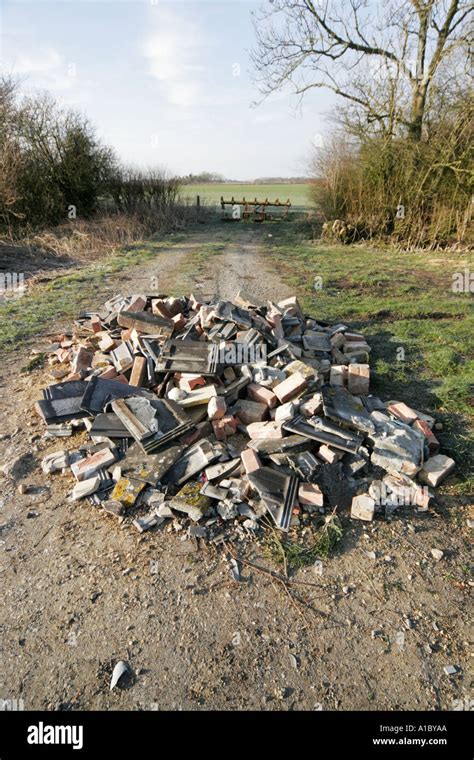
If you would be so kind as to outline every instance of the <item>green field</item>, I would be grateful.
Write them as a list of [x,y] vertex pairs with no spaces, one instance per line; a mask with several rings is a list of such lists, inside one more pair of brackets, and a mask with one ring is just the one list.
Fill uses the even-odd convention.
[[288,183],[274,184],[248,184],[227,183],[217,184],[183,185],[180,197],[189,199],[194,202],[197,195],[201,196],[201,202],[210,205],[218,205],[222,195],[226,201],[233,197],[237,200],[248,199],[253,200],[256,196],[259,201],[268,198],[269,202],[278,198],[281,202],[290,199],[292,206],[298,209],[310,208],[311,204],[309,193],[310,184],[292,184]]

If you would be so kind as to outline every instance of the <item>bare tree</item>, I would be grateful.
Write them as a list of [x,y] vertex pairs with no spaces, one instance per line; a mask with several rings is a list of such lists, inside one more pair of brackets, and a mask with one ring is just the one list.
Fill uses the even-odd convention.
[[299,96],[313,88],[328,88],[346,101],[358,115],[381,130],[392,134],[402,126],[414,141],[421,141],[430,90],[442,65],[455,50],[469,41],[468,17],[473,8],[472,4],[461,0],[390,0],[386,3],[369,0],[270,0],[254,17],[257,43],[252,55],[261,91],[265,96],[290,83]]

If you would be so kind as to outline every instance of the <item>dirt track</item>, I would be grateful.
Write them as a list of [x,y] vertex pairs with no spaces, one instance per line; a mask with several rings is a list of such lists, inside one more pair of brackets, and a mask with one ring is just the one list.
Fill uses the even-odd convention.
[[[43,455],[62,446],[62,440],[41,440],[43,427],[30,410],[47,380],[42,369],[22,377],[19,371],[28,353],[18,351],[1,365],[1,418],[0,465],[22,457],[11,475],[3,479],[0,500],[0,548],[2,603],[0,610],[0,699],[24,699],[25,709],[344,709],[452,709],[469,697],[467,598],[461,579],[468,548],[455,510],[415,516],[408,508],[391,522],[377,522],[368,528],[342,517],[346,533],[337,555],[323,563],[322,577],[308,567],[295,578],[315,585],[297,586],[299,601],[290,600],[282,585],[248,566],[243,569],[243,584],[232,582],[225,554],[165,531],[142,535],[119,528],[114,520],[87,504],[70,504],[64,497],[71,484],[70,477],[44,476],[39,466]],[[96,305],[112,293],[149,291],[151,277],[159,275],[159,289],[232,297],[240,287],[262,298],[278,299],[290,293],[261,246],[265,230],[251,227],[235,233],[227,227],[212,230],[212,240],[224,246],[196,275],[192,267],[192,253],[209,240],[210,230],[204,227],[151,262],[110,278],[105,289],[97,294]],[[107,689],[112,668],[118,659],[128,659],[134,674],[112,693]],[[258,544],[247,549],[246,559],[270,567]],[[445,548],[446,558],[437,563],[430,555],[431,547]],[[444,676],[443,667],[454,663],[461,669],[457,677]],[[19,495],[19,483],[37,487],[37,494]],[[66,447],[76,447],[78,438],[64,439]]]

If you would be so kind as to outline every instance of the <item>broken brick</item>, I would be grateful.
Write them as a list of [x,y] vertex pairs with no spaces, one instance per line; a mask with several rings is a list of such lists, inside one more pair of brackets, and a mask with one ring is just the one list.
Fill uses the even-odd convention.
[[226,413],[226,403],[224,397],[216,396],[211,398],[208,404],[207,414],[210,420],[215,420],[220,419],[224,417]]
[[295,372],[272,389],[281,403],[284,403],[303,391],[307,384],[308,380],[300,372]]
[[241,451],[241,458],[244,469],[246,473],[253,472],[258,469],[262,466],[259,458],[257,454],[253,449],[248,448]]
[[366,521],[372,521],[375,513],[375,503],[374,499],[367,495],[359,495],[354,497],[353,496],[351,508],[351,517],[355,519]]
[[388,412],[403,422],[408,425],[412,425],[417,418],[417,413],[413,410],[406,404],[403,402],[398,402],[388,406]]
[[311,483],[302,483],[299,488],[298,493],[298,500],[303,505],[309,505],[318,507],[322,507],[324,501],[323,494],[318,485]]
[[254,422],[248,425],[247,426],[247,433],[251,439],[278,439],[282,437],[282,424],[274,421],[268,421],[266,422]]
[[272,391],[265,387],[254,383],[252,383],[247,386],[247,394],[251,400],[265,404],[270,408],[273,408],[277,403],[277,399],[276,395]]
[[349,392],[354,395],[368,395],[369,391],[370,375],[370,369],[368,364],[363,364],[353,363],[348,365],[348,377],[347,379]]
[[422,483],[436,487],[452,472],[455,466],[455,461],[449,457],[439,454],[438,454],[426,460],[417,476]]
[[130,377],[129,384],[133,386],[139,387],[143,385],[146,375],[147,362],[145,357],[139,357],[135,357]]

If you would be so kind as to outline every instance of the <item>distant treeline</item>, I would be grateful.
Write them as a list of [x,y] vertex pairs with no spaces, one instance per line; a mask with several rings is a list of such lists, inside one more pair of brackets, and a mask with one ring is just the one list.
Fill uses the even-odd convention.
[[198,185],[203,184],[243,184],[247,185],[286,184],[308,184],[308,177],[263,177],[252,180],[243,180],[229,179],[220,174],[209,172],[203,172],[196,175],[190,174],[179,178],[180,183],[184,185],[194,184]]

